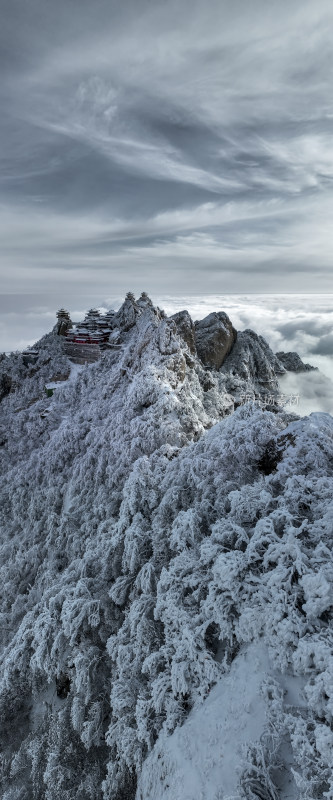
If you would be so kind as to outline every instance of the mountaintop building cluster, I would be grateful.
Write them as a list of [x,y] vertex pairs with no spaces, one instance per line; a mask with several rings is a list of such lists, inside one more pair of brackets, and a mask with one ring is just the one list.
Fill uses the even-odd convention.
[[[69,313],[66,309],[62,308],[57,313],[57,323],[56,327],[58,335],[64,336],[65,340],[64,345],[64,351],[69,358],[76,363],[82,364],[96,362],[101,356],[101,352],[109,347],[113,348],[117,346],[117,330],[115,330],[114,319],[116,312],[112,309],[103,314],[98,309],[93,308],[88,311],[83,321],[74,324],[71,319]],[[142,303],[151,303],[147,294],[143,292],[140,299]],[[131,292],[127,292],[126,299],[130,302],[135,302],[135,297]]]
[[101,350],[109,346],[109,339],[112,332],[112,326],[111,322],[115,312],[109,310],[106,315],[101,315],[98,309],[90,309],[87,313],[84,320],[74,325],[71,321],[68,312],[62,309],[58,313],[58,334],[65,337],[64,351],[69,358],[77,363],[90,363],[99,360],[101,354]]

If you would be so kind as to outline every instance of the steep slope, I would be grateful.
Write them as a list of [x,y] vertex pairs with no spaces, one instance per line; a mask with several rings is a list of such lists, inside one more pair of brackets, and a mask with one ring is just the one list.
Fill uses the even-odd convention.
[[[229,672],[240,650],[260,641],[276,670],[304,678],[306,707],[282,703],[281,692],[271,676],[266,688],[267,722],[260,743],[253,742],[236,775],[242,797],[275,797],[253,792],[257,773],[266,792],[269,774],[275,786],[277,759],[294,768],[300,799],[331,796],[330,740],[332,667],[328,636],[332,607],[332,513],[333,427],[330,415],[315,415],[300,421],[247,404],[235,411],[226,373],[207,370],[177,331],[175,323],[148,302],[127,300],[113,320],[118,344],[97,363],[78,371],[49,398],[38,396],[45,379],[45,364],[1,401],[6,441],[2,447],[1,628],[3,632],[1,702],[2,793],[5,800],[121,800],[134,798],[143,762],[159,737],[169,735]],[[41,344],[51,359],[62,359],[57,335],[51,333]],[[258,767],[260,747],[265,755],[266,772]],[[259,378],[248,372],[244,385]]]
[[207,800],[237,796],[239,779],[242,774],[246,752],[250,745],[259,741],[264,732],[267,719],[267,704],[261,690],[269,665],[267,653],[261,643],[253,642],[235,657],[227,674],[220,678],[205,700],[195,706],[182,726],[176,728],[171,737],[162,733],[144,764],[138,783],[137,798],[143,800],[154,798],[161,800],[198,800],[203,797]]

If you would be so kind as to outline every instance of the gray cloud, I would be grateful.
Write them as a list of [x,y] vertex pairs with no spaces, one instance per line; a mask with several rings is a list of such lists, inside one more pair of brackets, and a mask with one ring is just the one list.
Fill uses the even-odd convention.
[[103,297],[110,293],[123,294],[128,288],[166,294],[172,285],[173,293],[199,292],[330,291],[333,248],[331,235],[333,162],[331,89],[333,74],[331,37],[333,10],[329,1],[280,3],[208,0],[129,1],[102,0],[49,3],[3,0],[0,38],[1,100],[0,209],[0,264],[3,292],[54,296],[62,288],[62,303],[73,296],[80,274],[80,292]]
[[293,406],[288,409],[301,416],[307,415],[315,411],[333,413],[333,383],[327,376],[319,372],[311,372],[298,374],[289,373],[280,379],[280,384],[282,392],[287,400],[288,397],[298,397],[298,404]]
[[333,333],[322,337],[319,340],[312,349],[312,353],[321,355],[325,355],[333,357]]
[[308,334],[308,335],[317,337],[327,333],[327,332],[331,330],[331,323],[329,318],[326,322],[321,318],[309,318],[300,316],[300,318],[286,323],[279,324],[277,328],[283,337],[288,340],[293,339],[298,332],[303,332]]

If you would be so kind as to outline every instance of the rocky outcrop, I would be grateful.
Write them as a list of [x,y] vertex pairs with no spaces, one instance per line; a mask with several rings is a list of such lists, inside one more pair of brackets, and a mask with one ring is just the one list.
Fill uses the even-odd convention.
[[183,310],[174,314],[171,318],[175,321],[177,332],[185,342],[188,346],[191,353],[194,354],[196,353],[195,335],[195,327],[190,315],[187,310]]
[[58,335],[66,336],[68,330],[72,328],[72,322],[69,313],[66,309],[62,308],[57,312],[57,318],[56,331]]
[[117,313],[113,316],[113,323],[114,327],[118,327],[123,331],[127,331],[131,329],[135,324],[138,316],[140,315],[141,311],[138,305],[135,300],[134,295],[128,293],[124,302]]
[[[151,299],[146,292],[142,292],[139,299],[136,302],[137,306],[138,306],[143,309],[147,308],[148,307],[153,308],[153,304]],[[130,293],[128,293],[127,297],[129,297],[133,299],[134,297],[135,296]]]
[[285,352],[281,351],[276,353],[276,356],[286,370],[298,373],[303,372],[318,370],[318,368],[311,365],[302,361],[298,353],[293,351]]
[[213,368],[219,370],[223,363],[235,344],[237,337],[237,333],[232,324],[228,316],[223,312],[213,312],[202,320],[195,322],[195,342],[198,355],[204,365],[209,368]]
[[277,376],[285,373],[285,369],[264,338],[258,335],[253,330],[246,330],[237,334],[237,340],[230,354],[226,359],[221,370],[228,374],[231,380],[235,377],[237,377],[251,384],[260,386],[266,389],[273,389],[277,388]]

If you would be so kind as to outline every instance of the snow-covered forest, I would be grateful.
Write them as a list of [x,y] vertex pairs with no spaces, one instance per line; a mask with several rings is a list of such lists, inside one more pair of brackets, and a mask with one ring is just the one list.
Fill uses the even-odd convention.
[[[194,325],[186,311],[169,318],[145,296],[136,301],[129,296],[113,320],[116,345],[103,352],[100,361],[78,368],[63,353],[63,337],[52,331],[36,344],[37,363],[26,365],[18,352],[0,362],[1,554],[1,792],[6,800],[333,800],[333,556],[333,417],[315,413],[301,419],[280,406],[278,377],[286,371],[282,361],[254,331],[236,332],[225,314],[213,314]],[[57,376],[63,377],[50,398],[43,387]]]

